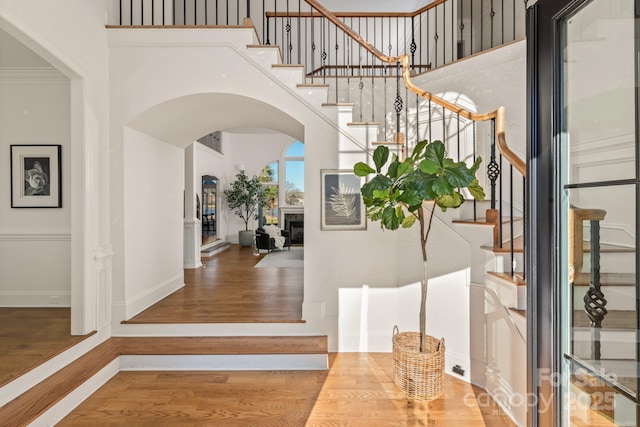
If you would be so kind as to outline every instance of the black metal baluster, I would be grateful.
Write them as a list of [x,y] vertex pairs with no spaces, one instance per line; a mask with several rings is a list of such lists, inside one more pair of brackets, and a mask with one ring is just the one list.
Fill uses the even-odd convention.
[[458,162],[461,161],[461,155],[460,136],[460,115],[458,112],[456,116],[457,120],[457,160]]
[[[248,18],[251,18],[251,10],[250,6],[251,0],[247,0],[246,5],[246,14]],[[206,0],[205,0],[205,4],[206,2]]]
[[338,36],[338,27],[334,25],[335,29],[335,68],[336,66],[335,73],[335,81],[336,93],[335,97],[336,103],[337,105],[339,98],[338,94],[339,90],[339,86],[338,65],[338,55],[339,51]]
[[312,37],[311,48],[312,52],[311,53],[311,81],[313,85],[315,73],[315,53],[316,49],[315,36],[315,18],[313,15],[313,7],[311,10],[312,15],[311,20],[311,39]]
[[496,148],[495,143],[496,143],[494,135],[495,131],[494,132],[495,127],[494,120],[492,120],[491,137],[490,157],[490,161],[487,167],[487,174],[490,181],[491,209],[496,209],[496,181],[500,174],[500,170],[499,166],[496,161]]
[[[499,191],[499,244],[500,248],[502,248],[504,239],[503,234],[503,200],[504,202],[503,193],[503,175],[504,174],[500,173],[499,178],[499,187],[498,185]],[[499,159],[499,169],[502,173],[503,169],[503,157],[500,153],[498,157]]]
[[130,25],[133,26],[133,0],[130,0]]
[[291,55],[292,51],[291,36],[291,28],[289,12],[289,0],[287,0],[286,5],[286,23],[285,27],[286,35],[287,62],[289,64],[291,64]]
[[[218,0],[215,0],[215,25],[218,25],[219,21],[218,22],[219,12],[219,7]],[[267,25],[268,23],[268,17],[267,19]],[[263,39],[264,41],[264,38]]]
[[240,0],[236,0],[236,15],[237,25],[240,25]]
[[140,25],[144,25],[144,0],[140,0],[140,9],[141,13],[140,20]]
[[120,0],[119,3],[119,25],[122,26],[122,15],[123,17],[122,10],[122,0]]
[[[472,141],[473,159],[474,165],[477,158],[476,149],[477,144],[476,143],[476,122],[472,120]],[[474,197],[473,204],[473,214],[474,222],[477,218],[477,202]]]
[[432,102],[430,98],[429,100],[428,109],[428,121],[427,121],[429,129],[429,142],[433,142],[432,135],[432,120],[433,122],[432,115],[432,111],[431,106]]
[[505,30],[504,23],[504,0],[501,0],[501,24],[502,28],[501,33],[501,44],[504,44],[505,40],[504,39]]
[[152,0],[151,7],[151,25],[155,25],[155,0]]
[[411,33],[412,37],[409,49],[411,54],[411,68],[414,73],[412,74],[415,74],[415,54],[417,47],[415,40],[415,26],[414,17],[412,17],[411,20]]
[[162,0],[162,23],[163,27],[165,24],[165,12],[166,14],[165,7],[165,0]]
[[[420,69],[424,63],[423,62],[422,53],[423,49],[423,45],[422,28],[422,14],[420,14],[419,29],[419,38],[420,46],[419,55],[419,59]],[[428,41],[426,44],[428,45]]]
[[194,26],[197,25],[197,4],[198,0],[194,0]]
[[442,29],[443,37],[443,46],[442,50],[443,54],[443,60],[442,65],[446,64],[446,38],[447,34],[446,27],[446,4],[448,3],[444,3],[443,5],[442,3],[443,17]]
[[458,53],[457,58],[458,59],[460,59],[465,56],[464,49],[464,40],[463,31],[465,27],[464,25],[463,16],[464,4],[464,0],[461,0],[460,3],[460,14],[459,12],[460,20],[459,28],[460,32],[460,39],[459,43],[462,48]]
[[[301,31],[302,33],[301,24],[301,0],[298,0],[298,7],[297,26],[298,38],[297,43],[298,41],[297,51],[298,59],[298,63],[303,64],[304,62],[302,58],[301,57]],[[305,31],[305,35],[306,37],[306,33]],[[306,47],[306,42],[305,45]]]
[[183,25],[185,26],[187,25],[187,21],[186,4],[186,0],[183,0]]
[[435,65],[434,65],[437,69],[438,65],[438,41],[439,37],[438,32],[438,12],[437,14],[438,9],[436,7],[434,10],[435,15],[434,24],[434,32],[435,30],[434,39],[434,49]]
[[600,276],[600,224],[598,220],[590,220],[590,243],[591,247],[590,260],[590,279],[589,288],[584,297],[584,309],[590,321],[591,332],[592,336],[592,353],[591,357],[595,360],[601,360],[601,353],[600,332],[604,318],[608,312],[606,308],[607,301],[601,289]]
[[326,64],[327,54],[326,52],[324,36],[325,32],[325,23],[326,19],[322,18],[321,23],[321,35],[320,33],[321,41],[321,52],[322,68],[323,84],[326,84]]
[[480,3],[480,46],[479,51],[482,51],[484,48],[483,42],[484,38],[483,29],[483,23],[484,19],[483,18],[484,4],[484,0],[481,0]]
[[[270,45],[270,20],[268,16],[265,17],[266,23],[266,45]],[[217,20],[217,14],[216,16],[216,22]],[[275,21],[275,18],[274,19]]]
[[394,106],[396,113],[396,133],[399,134],[401,129],[400,128],[400,115],[402,111],[403,105],[403,101],[400,95],[400,65],[399,61],[396,65],[396,97],[394,102]]
[[205,25],[208,25],[208,0],[204,0],[204,11]]
[[470,32],[469,30],[470,36],[470,54],[474,54],[473,43],[473,32],[474,34],[473,27],[473,1],[470,0]]
[[489,14],[491,22],[490,23],[490,36],[491,34],[490,41],[490,47],[494,47],[494,19],[495,15],[494,6],[494,2],[495,1],[491,0],[490,5],[491,9],[490,10],[490,14]]
[[[455,61],[457,56],[456,52],[455,41],[455,15],[453,12],[453,3],[450,4],[452,4],[451,9],[452,7],[451,14],[451,52],[452,62],[454,62]],[[445,6],[446,8],[446,3]]]
[[514,220],[514,205],[513,200],[514,195],[513,190],[513,165],[510,164],[510,219],[510,237],[511,241],[510,250],[510,254],[511,274],[512,278],[515,278],[515,249]]

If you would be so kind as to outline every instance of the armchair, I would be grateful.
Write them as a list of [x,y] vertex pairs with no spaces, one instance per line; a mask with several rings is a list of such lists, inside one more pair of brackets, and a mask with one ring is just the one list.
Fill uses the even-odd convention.
[[285,230],[278,229],[274,226],[266,226],[267,229],[261,227],[255,230],[256,238],[256,244],[259,250],[264,249],[270,252],[278,248],[275,236],[280,236],[284,237],[284,241],[282,245],[282,249],[287,248],[290,250],[291,245],[291,241],[289,232]]

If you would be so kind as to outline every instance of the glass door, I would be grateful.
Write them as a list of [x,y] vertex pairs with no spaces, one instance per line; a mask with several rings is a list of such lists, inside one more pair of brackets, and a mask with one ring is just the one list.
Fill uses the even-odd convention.
[[604,425],[637,426],[637,405],[639,401],[638,290],[637,267],[638,182],[637,141],[638,114],[637,109],[636,29],[634,0],[590,0],[576,3],[557,20],[556,78],[557,88],[553,115],[557,118],[554,150],[556,158],[556,217],[558,246],[556,279],[557,284],[559,336],[561,396],[559,413],[562,425]]
[[202,216],[202,243],[203,245],[217,240],[216,202],[217,200],[217,188],[218,180],[215,176],[205,175],[202,178]]

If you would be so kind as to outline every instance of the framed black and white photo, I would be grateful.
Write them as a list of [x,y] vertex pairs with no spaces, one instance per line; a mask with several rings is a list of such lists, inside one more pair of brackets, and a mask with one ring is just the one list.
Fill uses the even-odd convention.
[[365,208],[360,190],[362,184],[363,178],[356,176],[351,170],[321,170],[321,230],[366,230],[366,217]]
[[10,145],[11,159],[11,208],[60,208],[62,204],[61,175],[61,145]]

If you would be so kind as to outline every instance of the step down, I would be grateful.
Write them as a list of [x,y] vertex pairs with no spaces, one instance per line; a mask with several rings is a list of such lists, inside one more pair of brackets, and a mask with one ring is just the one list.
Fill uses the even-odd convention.
[[[52,417],[47,412],[109,366],[117,359],[121,361],[132,356],[143,356],[141,360],[149,360],[153,364],[153,356],[206,356],[225,355],[237,358],[244,356],[253,356],[255,361],[272,356],[288,356],[295,355],[315,357],[315,362],[324,361],[324,368],[314,367],[308,369],[328,369],[328,343],[327,336],[256,336],[254,337],[112,337],[61,369],[57,372],[0,408],[0,420],[10,421],[9,425],[16,426],[29,425],[42,416],[48,420]],[[129,366],[130,362],[125,361],[124,366],[129,370],[136,370]],[[283,369],[304,369],[297,366]],[[147,369],[139,365],[138,370]],[[114,368],[116,372],[121,368]]]
[[[489,246],[484,245],[480,247],[485,250],[492,251],[495,253],[511,253],[511,248],[512,240],[507,242],[503,243],[502,247],[494,246]],[[524,240],[522,236],[519,236],[515,238],[513,252],[516,253],[522,253],[525,251],[523,250],[524,244]]]
[[231,244],[225,241],[218,241],[206,246],[202,248],[201,253],[201,258],[209,258],[220,252],[229,248]]

